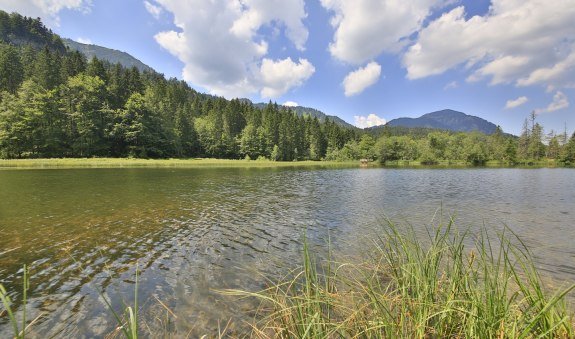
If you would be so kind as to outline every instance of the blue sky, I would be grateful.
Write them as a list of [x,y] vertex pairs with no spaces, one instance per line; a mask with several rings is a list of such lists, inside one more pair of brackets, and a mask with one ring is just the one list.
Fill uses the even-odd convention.
[[572,104],[575,96],[575,0],[425,0],[413,1],[391,0],[31,0],[0,0],[0,9],[42,18],[45,24],[64,37],[126,51],[165,75],[185,80],[197,90],[227,97],[246,97],[255,102],[293,103],[316,108],[360,126],[368,126],[404,116],[415,117],[428,112],[448,108],[479,116],[501,126],[507,132],[518,134],[525,118],[535,109],[546,131],[563,131],[565,122],[569,133],[575,131],[575,114]]

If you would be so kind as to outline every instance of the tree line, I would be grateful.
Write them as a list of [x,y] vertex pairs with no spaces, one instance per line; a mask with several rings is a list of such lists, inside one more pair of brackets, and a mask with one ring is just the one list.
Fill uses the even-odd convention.
[[322,122],[313,117],[297,114],[288,108],[271,102],[261,109],[246,100],[230,100],[196,92],[183,81],[165,78],[162,74],[125,67],[94,58],[88,61],[80,52],[67,50],[58,36],[44,27],[39,19],[32,19],[0,11],[0,158],[96,157],[145,157],[156,158],[179,157],[198,157],[268,159],[279,161],[310,160],[349,160],[366,159],[382,161],[415,160],[430,164],[445,160],[455,160],[478,164],[491,160],[509,163],[547,158],[575,163],[575,135],[568,140],[566,134],[544,136],[542,127],[536,122],[534,113],[525,124],[523,133],[519,138],[505,134],[499,129],[492,135],[394,127],[386,127],[378,134],[353,128],[345,128],[328,119]]

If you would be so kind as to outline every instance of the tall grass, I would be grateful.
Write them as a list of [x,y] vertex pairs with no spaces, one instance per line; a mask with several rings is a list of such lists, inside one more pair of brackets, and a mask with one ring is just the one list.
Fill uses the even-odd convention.
[[22,305],[21,326],[19,326],[17,317],[15,313],[12,308],[13,303],[5,288],[0,283],[0,300],[4,309],[0,311],[0,316],[7,315],[13,329],[14,337],[20,339],[24,339],[26,335],[26,331],[28,328],[34,321],[27,325],[26,315],[27,293],[29,287],[29,283],[28,270],[26,264],[23,267],[23,283],[22,290],[23,288]]
[[331,261],[318,265],[306,245],[303,251],[303,265],[287,279],[274,284],[266,290],[256,293],[233,290],[224,291],[230,295],[255,297],[262,302],[259,320],[255,321],[251,335],[256,337],[307,338],[352,337],[380,338],[399,337],[512,338],[555,337],[575,338],[574,322],[565,298],[575,285],[552,292],[546,288],[534,265],[531,253],[517,235],[507,230],[495,237],[490,237],[485,229],[476,235],[466,232],[458,232],[451,221],[428,231],[422,238],[411,226],[401,229],[390,222],[382,229],[381,234],[374,242],[375,251],[366,262],[358,264],[342,264]]

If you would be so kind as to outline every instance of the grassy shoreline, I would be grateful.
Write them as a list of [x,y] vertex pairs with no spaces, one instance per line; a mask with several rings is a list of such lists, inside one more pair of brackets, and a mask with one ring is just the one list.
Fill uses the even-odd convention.
[[[168,159],[113,158],[43,158],[39,159],[0,159],[0,169],[73,168],[162,168],[166,167],[181,168],[200,168],[204,167],[211,168],[240,167],[253,168],[304,167],[361,167],[360,161],[293,161],[289,162],[265,160],[226,159],[206,158],[176,159],[172,158]],[[535,162],[522,162],[515,164],[504,163],[496,161],[490,161],[480,166],[475,166],[463,161],[440,161],[433,165],[423,164],[419,161],[398,160],[400,161],[389,161],[382,165],[376,161],[369,163],[368,167],[407,168],[535,168],[547,168],[568,167],[554,160],[543,160]]]
[[186,159],[145,159],[123,158],[47,158],[45,159],[0,159],[0,169],[37,168],[138,168],[142,167],[159,168],[167,167],[182,168],[194,168],[209,167],[213,168],[222,167],[266,167],[270,168],[285,167],[360,167],[360,161],[341,162],[335,161],[307,161],[279,162],[267,160],[243,160],[202,158]]
[[398,168],[559,168],[564,167],[568,168],[573,166],[567,166],[560,162],[554,159],[544,159],[546,160],[532,161],[518,161],[517,163],[513,163],[497,161],[488,161],[481,165],[473,165],[465,161],[459,160],[441,160],[436,163],[431,165],[422,163],[421,161],[415,160],[406,160],[388,161],[385,163],[385,167]]

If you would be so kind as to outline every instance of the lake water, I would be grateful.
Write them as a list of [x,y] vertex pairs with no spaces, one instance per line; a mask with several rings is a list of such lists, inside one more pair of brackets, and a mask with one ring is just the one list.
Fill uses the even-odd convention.
[[[541,271],[557,281],[575,281],[575,169],[370,169],[255,168],[196,169],[145,168],[141,169],[84,169],[0,170],[0,281],[15,300],[21,297],[22,264],[29,264],[31,278],[28,318],[41,317],[31,328],[35,336],[102,337],[114,331],[115,323],[102,297],[103,293],[114,301],[112,306],[117,310],[133,303],[136,268],[139,272],[138,298],[146,324],[153,329],[165,328],[179,336],[213,334],[231,318],[238,323],[254,314],[252,304],[219,295],[216,290],[226,288],[258,290],[266,286],[263,276],[277,277],[299,264],[304,235],[317,253],[326,249],[329,241],[334,252],[352,256],[361,254],[386,216],[399,223],[410,223],[422,231],[435,215],[456,215],[458,228],[500,230],[505,224],[520,235],[533,251]],[[10,337],[11,329],[4,316],[0,321],[0,337]],[[166,322],[166,312],[157,299],[169,307],[178,317]]]

